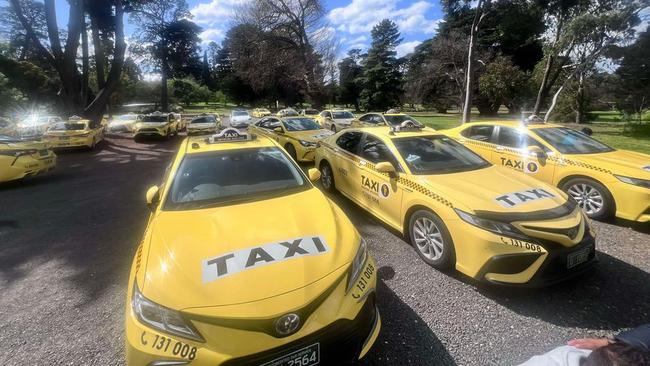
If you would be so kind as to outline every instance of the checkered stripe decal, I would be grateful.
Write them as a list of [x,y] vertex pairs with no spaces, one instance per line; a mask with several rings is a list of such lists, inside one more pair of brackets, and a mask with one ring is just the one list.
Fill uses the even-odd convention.
[[[574,160],[565,158],[561,158],[556,156],[549,156],[548,160],[555,162],[559,164],[564,164],[583,168],[597,171],[608,174],[613,174],[612,171],[589,164]],[[489,143],[468,139],[462,140],[468,144],[490,149],[496,152],[508,152],[514,154],[520,154],[521,152],[515,149],[505,147],[499,150],[496,149],[496,145]]]
[[[418,192],[439,202],[453,209],[453,204],[448,200],[432,191],[424,185],[400,176],[397,180],[397,182],[405,187]],[[342,153],[352,160],[357,163],[364,162],[366,167],[371,170],[379,174],[383,175],[388,176],[388,174],[377,171],[374,164],[370,162],[361,159],[357,156],[344,150],[340,149],[336,149],[332,146],[321,142],[321,145],[329,149],[335,153]]]

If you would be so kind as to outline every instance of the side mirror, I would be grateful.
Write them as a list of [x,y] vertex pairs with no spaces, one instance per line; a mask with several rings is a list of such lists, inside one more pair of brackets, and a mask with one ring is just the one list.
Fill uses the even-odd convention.
[[319,170],[315,168],[312,168],[308,170],[308,174],[310,181],[314,182],[321,178],[321,174]]
[[146,195],[146,202],[148,207],[152,210],[158,205],[160,197],[159,196],[159,187],[157,186],[152,186],[147,190]]
[[585,127],[581,129],[581,132],[586,135],[589,136],[591,136],[593,134],[593,130],[591,128]]
[[398,175],[394,167],[391,163],[387,162],[379,162],[375,167],[375,169],[379,172],[383,173],[387,173],[391,178],[396,178]]
[[284,134],[284,130],[280,127],[276,127],[272,130],[275,132],[279,134]]
[[533,145],[527,147],[527,152],[528,150],[529,154],[536,156],[538,158],[545,158],[546,156],[546,154],[543,149],[542,150],[539,146]]

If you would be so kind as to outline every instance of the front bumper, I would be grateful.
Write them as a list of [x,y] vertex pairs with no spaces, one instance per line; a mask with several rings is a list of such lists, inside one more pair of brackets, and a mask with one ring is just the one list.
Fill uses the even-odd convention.
[[56,165],[56,161],[57,157],[54,153],[50,152],[49,155],[37,158],[34,158],[30,156],[20,157],[10,166],[0,169],[0,182],[3,182],[26,178],[45,173],[54,169]]
[[650,222],[650,189],[629,184],[618,181],[607,185],[614,198],[616,206],[616,216],[623,219],[645,223],[646,222]]
[[125,124],[121,125],[109,125],[107,128],[108,132],[114,133],[125,132],[132,132],[133,130],[133,125],[130,125]]
[[[348,279],[347,270],[323,293],[310,303],[297,310],[287,304],[285,312],[304,313],[303,324],[296,333],[285,337],[279,337],[266,327],[284,312],[268,319],[255,317],[232,319],[187,315],[206,341],[202,343],[159,332],[140,323],[128,304],[126,315],[126,349],[127,365],[156,365],[171,361],[183,364],[214,366],[221,365],[261,365],[315,344],[319,344],[321,365],[339,364],[358,360],[366,354],[378,336],[381,323],[375,300],[376,276],[376,264],[370,256],[357,283],[350,291],[346,291]],[[236,305],[252,309],[262,309],[275,306],[280,300],[299,299],[290,293],[259,301],[259,305],[252,307],[248,304]],[[130,293],[126,304],[131,302]],[[362,280],[364,285],[357,288]]]
[[[553,242],[531,237],[524,241],[501,236],[456,220],[450,220],[449,225],[456,248],[457,270],[479,281],[496,284],[531,287],[537,287],[549,285],[569,279],[586,271],[594,265],[597,260],[595,249],[595,240],[590,231],[586,230],[583,239],[577,244],[570,246],[566,246]],[[580,251],[587,252],[585,261],[568,269],[567,260],[568,255]]]
[[188,127],[187,130],[188,135],[191,134],[213,134],[218,132],[218,128],[217,127],[207,128],[192,128]]
[[298,143],[299,147],[296,150],[296,154],[298,162],[313,162],[315,158],[315,153],[316,147],[305,147],[299,144]]
[[154,128],[148,127],[150,128],[142,128],[134,130],[134,137],[138,136],[142,136],[155,137],[153,136],[161,137],[165,137],[169,134],[167,129],[159,128]]

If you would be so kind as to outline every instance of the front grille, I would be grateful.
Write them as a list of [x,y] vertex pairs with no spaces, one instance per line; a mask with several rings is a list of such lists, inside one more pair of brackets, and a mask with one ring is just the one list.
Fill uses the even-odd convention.
[[568,237],[572,240],[574,240],[580,231],[580,224],[576,225],[576,226],[568,228],[561,228],[559,229],[553,228],[537,227],[525,225],[521,225],[526,228],[537,231],[546,232],[562,235]]
[[263,352],[227,361],[222,365],[227,366],[250,365],[259,365],[318,342],[320,346],[321,365],[338,365],[353,362],[357,360],[366,340],[372,331],[377,315],[374,294],[371,294],[354,320],[341,319],[336,321],[316,332],[286,345]]
[[[586,234],[583,239],[578,245],[571,247],[563,247],[550,251],[547,258],[531,281],[532,282],[552,283],[569,276],[574,273],[579,273],[592,265],[596,259],[595,242],[594,238],[590,235]],[[569,254],[585,248],[591,248],[586,262],[572,268],[567,268],[567,258]],[[548,242],[542,241],[542,245],[549,247]]]

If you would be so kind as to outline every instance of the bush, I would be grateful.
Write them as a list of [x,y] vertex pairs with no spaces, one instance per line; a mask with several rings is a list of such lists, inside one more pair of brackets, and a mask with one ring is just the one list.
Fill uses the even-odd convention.
[[634,137],[650,137],[650,122],[628,122],[624,128],[624,133],[625,133]]

